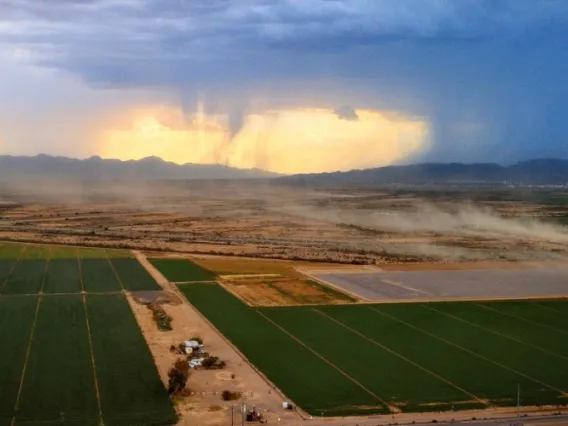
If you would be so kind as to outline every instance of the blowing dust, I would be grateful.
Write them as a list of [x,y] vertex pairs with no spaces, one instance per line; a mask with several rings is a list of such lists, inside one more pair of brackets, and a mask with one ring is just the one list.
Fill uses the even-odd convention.
[[568,260],[568,231],[564,227],[547,223],[534,218],[505,217],[488,207],[482,205],[464,204],[447,204],[439,207],[429,203],[419,202],[409,209],[399,210],[395,209],[363,210],[340,208],[317,208],[297,205],[284,207],[279,211],[309,220],[321,221],[354,228],[368,232],[369,237],[363,242],[346,242],[347,246],[353,249],[372,250],[381,250],[391,253],[431,257],[438,260],[473,260],[496,259],[519,260]]

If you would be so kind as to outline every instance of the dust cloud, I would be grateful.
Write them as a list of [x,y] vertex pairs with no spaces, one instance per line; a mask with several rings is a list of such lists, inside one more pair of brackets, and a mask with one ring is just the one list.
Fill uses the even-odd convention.
[[[504,217],[494,210],[483,205],[463,204],[446,204],[441,206],[420,202],[407,209],[393,209],[369,210],[346,208],[320,208],[296,205],[282,207],[280,211],[297,217],[355,228],[370,233],[366,240],[346,244],[353,249],[380,250],[395,254],[422,256],[445,260],[472,260],[495,259],[520,260],[568,260],[568,255],[559,252],[568,250],[568,231],[563,227],[543,222],[535,218]],[[487,242],[493,242],[496,248],[487,249]],[[517,250],[520,246],[531,250]],[[534,259],[527,259],[528,252]]]
[[[210,219],[230,221],[238,232],[222,232],[215,226],[209,231],[224,242],[247,241],[251,244],[272,244],[276,247],[293,247],[297,244],[319,250],[337,249],[352,253],[373,253],[387,258],[401,256],[423,260],[460,261],[493,260],[568,261],[568,229],[536,218],[506,217],[501,213],[483,204],[462,203],[434,204],[416,199],[403,203],[387,196],[379,201],[384,207],[365,207],[369,198],[353,194],[292,187],[272,181],[153,181],[47,181],[38,182],[0,182],[0,201],[60,205],[82,205],[81,210],[102,211],[110,215],[116,212],[182,213],[192,220],[203,220],[213,226]],[[287,230],[281,234],[261,233],[259,227],[282,227]]]

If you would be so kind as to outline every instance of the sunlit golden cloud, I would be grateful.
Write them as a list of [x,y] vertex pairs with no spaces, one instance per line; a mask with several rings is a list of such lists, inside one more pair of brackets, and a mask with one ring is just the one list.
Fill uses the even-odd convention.
[[242,168],[258,168],[283,173],[321,172],[388,165],[406,158],[428,147],[429,127],[425,120],[405,117],[386,112],[370,110],[355,110],[358,120],[348,120],[341,118],[331,109],[312,108],[277,110],[247,114],[238,133],[232,137],[227,122],[227,117],[222,115],[210,116],[200,112],[186,118],[180,110],[164,108],[157,109],[147,108],[128,113],[98,135],[99,152],[103,157],[118,158],[124,160],[155,156],[177,163],[219,163]]

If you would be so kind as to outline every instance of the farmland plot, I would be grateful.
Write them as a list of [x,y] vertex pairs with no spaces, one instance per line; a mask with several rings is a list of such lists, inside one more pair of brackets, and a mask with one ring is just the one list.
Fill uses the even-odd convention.
[[86,259],[95,259],[118,258],[132,258],[132,253],[126,250],[113,249],[85,248],[79,248],[79,257]]
[[47,268],[47,274],[43,290],[44,293],[80,293],[82,290],[81,280],[79,268],[79,263],[77,258],[69,259],[59,259],[50,259]]
[[20,257],[20,259],[25,260],[36,260],[49,259],[50,255],[51,248],[49,246],[31,245],[25,245]]
[[160,379],[153,358],[124,295],[87,295],[87,306],[100,393],[104,425],[123,425],[146,424],[159,425],[176,423],[177,416],[165,389]]
[[137,259],[123,258],[111,258],[111,262],[124,288],[130,291],[144,291],[161,290],[160,286],[155,281],[152,277],[138,261]]
[[295,340],[258,313],[216,284],[197,283],[178,286],[191,303],[200,311],[262,371],[288,396],[308,412],[319,415],[346,415],[354,413],[383,413],[388,412],[386,405],[375,395],[344,374],[336,367],[322,359],[308,348]]
[[51,250],[50,255],[50,259],[77,259],[77,255],[78,251],[76,247],[70,246],[51,246],[50,249]]
[[45,275],[46,269],[46,260],[20,260],[14,269],[8,280],[0,290],[0,293],[5,294],[37,294],[41,289]]
[[543,352],[553,353],[559,358],[565,358],[568,362],[568,340],[566,335],[561,329],[568,317],[562,318],[559,313],[546,308],[550,306],[568,306],[566,303],[546,302],[542,305],[537,303],[529,305],[523,303],[523,311],[525,315],[533,310],[541,320],[551,313],[555,321],[552,328],[535,323],[529,323],[504,314],[507,306],[512,306],[512,301],[505,304],[496,303],[487,305],[494,309],[486,309],[485,305],[477,304],[470,304],[457,307],[455,304],[443,304],[435,306],[437,310],[445,315],[463,322],[469,322],[484,330],[488,330],[492,333],[504,336],[509,340],[520,342],[527,346],[537,347]]
[[[383,314],[380,306],[369,306],[364,308],[360,307],[335,309],[335,307],[323,307],[318,310],[358,332],[379,342],[386,347],[422,366],[475,396],[498,405],[516,405],[516,386],[521,386],[523,390],[523,399],[526,405],[553,401],[558,395],[556,391],[545,388],[525,377],[510,370],[504,369],[490,360],[478,357],[448,342],[437,339],[435,335],[428,334],[420,329],[420,323],[403,323],[392,316]],[[463,409],[463,403],[459,404],[454,400],[449,403]],[[440,395],[431,395],[432,401],[441,400]],[[477,373],[475,374],[463,374],[468,371]],[[424,400],[425,396],[421,394],[419,400]]]
[[[543,352],[538,349],[479,328],[470,323],[465,323],[437,312],[439,304],[430,304],[425,306],[383,305],[377,306],[375,309],[417,326],[422,330],[454,344],[477,357],[482,357],[508,371],[515,372],[531,382],[526,388],[527,392],[523,397],[525,402],[556,403],[565,401],[561,394],[568,388],[568,371],[565,359],[561,359],[547,352]],[[487,376],[486,386],[497,394],[496,384],[492,377]],[[514,389],[502,395],[501,398],[511,398],[515,393]],[[524,302],[526,311],[532,311],[530,304]],[[503,306],[511,303],[515,304],[519,302],[503,302]],[[457,309],[464,309],[458,303]]]
[[25,372],[19,407],[16,413],[16,425],[39,425],[47,423],[73,425],[98,425],[100,421],[89,342],[82,296],[62,296],[42,297],[36,322],[30,353]]
[[[350,376],[378,395],[389,400],[392,405],[400,404],[407,411],[422,411],[450,409],[452,404],[465,405],[469,408],[483,408],[483,405],[470,394],[431,371],[391,350],[382,344],[382,339],[375,340],[356,333],[313,309],[275,308],[263,311],[266,315],[328,360],[337,365]],[[428,393],[424,394],[424,389],[428,389]]]
[[1,259],[0,262],[0,290],[9,277],[16,264],[16,260],[9,260]]
[[215,280],[215,274],[185,259],[160,259],[154,258],[149,260],[155,268],[156,267],[168,281],[173,282],[207,281],[211,281]]
[[[244,304],[217,284],[193,284],[178,286],[190,302],[247,356],[258,368],[296,403],[313,415],[366,414],[373,412],[461,410],[494,406],[511,406],[517,404],[517,388],[521,389],[520,405],[565,405],[568,401],[568,340],[568,302],[562,301],[454,302],[432,303],[279,307],[254,308]],[[337,380],[338,373],[343,380]]]
[[102,259],[88,258],[86,259],[81,259],[81,270],[83,281],[83,286],[87,292],[115,292],[123,290],[120,284],[109,260],[105,258]]
[[19,244],[9,243],[2,243],[0,246],[0,259],[14,259],[14,260],[19,258],[24,248],[25,247]]
[[24,364],[33,321],[37,303],[37,297],[25,297],[21,298],[0,298],[0,341],[2,345],[2,354],[0,358],[0,426],[10,426],[13,417],[15,405],[20,384],[20,380]]

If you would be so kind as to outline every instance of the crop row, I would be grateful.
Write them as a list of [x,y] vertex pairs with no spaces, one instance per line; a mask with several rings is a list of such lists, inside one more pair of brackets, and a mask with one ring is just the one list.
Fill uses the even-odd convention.
[[179,286],[190,301],[266,375],[295,402],[309,412],[316,415],[357,414],[390,410],[417,411],[483,408],[493,405],[504,406],[517,404],[517,390],[521,390],[521,403],[525,405],[548,404],[566,404],[565,394],[568,387],[568,342],[565,338],[568,331],[568,302],[520,302],[403,304],[265,308],[257,309],[249,307],[216,284],[194,284]]
[[0,426],[10,425],[14,417],[16,425],[62,424],[71,425],[130,425],[135,424],[162,425],[175,423],[176,415],[156,368],[153,359],[124,295],[78,295],[12,298],[0,298],[0,337],[6,350],[0,358]]
[[0,293],[5,295],[34,294],[41,292],[49,294],[57,293],[61,294],[78,293],[84,290],[88,292],[118,292],[124,289],[131,291],[140,291],[159,290],[160,288],[152,277],[136,259],[130,258],[97,259],[91,258],[81,259],[24,260],[0,260]]

